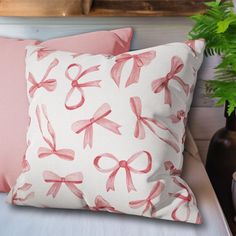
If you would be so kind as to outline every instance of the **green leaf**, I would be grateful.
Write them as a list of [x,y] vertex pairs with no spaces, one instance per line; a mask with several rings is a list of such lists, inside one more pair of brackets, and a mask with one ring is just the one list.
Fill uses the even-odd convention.
[[231,20],[227,19],[224,20],[217,23],[217,25],[218,29],[217,27],[217,33],[220,33],[218,34],[223,33],[228,29],[231,22]]
[[234,106],[230,105],[229,104],[227,111],[228,116],[230,116],[234,110],[236,108]]
[[204,3],[206,6],[214,8],[214,7],[218,7],[220,5],[221,1],[211,1],[213,2],[208,2]]
[[227,113],[229,117],[234,111],[236,107],[236,102],[229,101],[229,104],[227,108]]
[[216,105],[221,105],[228,101],[230,105],[227,110],[229,114],[235,109],[236,105],[236,15],[233,10],[233,5],[232,0],[225,0],[223,1],[217,0],[210,2],[206,3],[207,8],[206,12],[200,15],[196,15],[192,17],[195,23],[194,27],[192,29],[189,34],[189,39],[197,39],[201,38],[205,39],[206,45],[205,54],[206,56],[219,55],[222,59],[218,64],[215,70],[215,79],[210,81],[206,82],[206,93],[208,96],[217,100]]
[[199,14],[193,16],[191,16],[191,19],[195,21],[199,21],[203,19],[203,15]]

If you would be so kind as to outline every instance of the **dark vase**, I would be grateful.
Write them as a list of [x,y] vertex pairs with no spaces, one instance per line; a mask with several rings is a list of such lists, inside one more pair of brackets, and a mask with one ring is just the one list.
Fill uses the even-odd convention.
[[[215,133],[211,140],[209,147],[206,164],[206,169],[212,184],[220,203],[228,222],[233,234],[236,235],[236,224],[234,221],[235,211],[233,205],[232,194],[231,190],[232,178],[233,173],[236,171],[236,109],[229,117],[225,109],[226,126]],[[228,103],[226,103],[227,108]]]

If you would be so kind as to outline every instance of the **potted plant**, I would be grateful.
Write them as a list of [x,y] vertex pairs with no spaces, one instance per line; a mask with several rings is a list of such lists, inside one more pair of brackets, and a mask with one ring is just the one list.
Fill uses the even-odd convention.
[[215,69],[215,79],[206,82],[206,91],[209,96],[217,100],[216,105],[221,105],[225,104],[225,110],[226,126],[215,133],[211,140],[208,152],[206,164],[206,168],[211,181],[220,202],[227,218],[231,228],[236,228],[233,219],[235,213],[233,206],[231,190],[232,175],[236,170],[236,15],[234,12],[234,7],[232,1],[218,1],[206,3],[207,9],[205,13],[200,15],[196,15],[192,17],[195,23],[194,27],[189,34],[190,39],[194,39],[201,38],[205,39],[206,44],[206,48],[205,52],[206,56],[210,56],[217,55],[221,57],[221,61]]

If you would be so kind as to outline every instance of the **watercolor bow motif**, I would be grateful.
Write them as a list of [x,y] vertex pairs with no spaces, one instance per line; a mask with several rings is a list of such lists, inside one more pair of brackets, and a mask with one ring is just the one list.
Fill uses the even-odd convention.
[[17,196],[19,191],[26,192],[31,189],[32,185],[33,184],[25,183],[24,185],[20,187],[14,192],[14,188],[11,190],[13,191],[12,198],[12,204],[19,204],[19,202],[22,203],[31,199],[34,198],[35,194],[34,192],[27,193],[25,197],[21,197]]
[[181,72],[184,66],[183,62],[181,58],[177,56],[173,56],[171,60],[171,68],[169,72],[166,76],[159,79],[153,81],[152,84],[152,89],[154,93],[160,93],[163,89],[164,91],[164,103],[167,104],[172,105],[171,92],[169,88],[169,84],[171,80],[174,80],[180,84],[180,85],[183,89],[187,97],[189,93],[189,85],[184,82],[179,76],[176,75],[180,72]]
[[185,43],[192,51],[195,57],[197,55],[196,48],[196,40],[188,40],[186,41],[185,42]]
[[179,123],[182,119],[185,125],[187,121],[186,115],[184,110],[180,110],[179,112],[178,110],[176,115],[174,114],[170,115],[170,117],[169,117],[174,124]]
[[26,159],[25,154],[24,156],[21,164],[22,168],[22,172],[25,173],[23,172],[28,172],[30,170],[30,166],[28,161]]
[[[72,64],[70,65],[69,65],[65,73],[65,75],[67,78],[67,79],[71,81],[71,88],[68,93],[67,93],[65,102],[65,106],[68,110],[72,110],[76,109],[80,107],[84,104],[85,100],[84,92],[84,88],[93,87],[100,87],[99,82],[100,84],[101,80],[95,80],[87,82],[81,83],[78,82],[86,75],[93,72],[98,71],[100,66],[99,65],[93,66],[83,71],[82,68],[82,66],[78,64]],[[76,90],[80,95],[80,99],[77,103],[73,104],[71,104],[72,96],[74,96],[75,92]],[[71,70],[73,70],[76,69],[77,71],[77,75],[74,77],[72,77],[71,72]]]
[[101,195],[97,195],[99,196],[96,196],[95,201],[95,206],[91,207],[89,207],[90,210],[95,211],[106,211],[114,213],[119,213],[119,211],[118,211],[113,207],[111,206],[109,202],[104,199]]
[[[39,106],[37,106],[36,111],[36,115],[38,122],[39,128],[42,135],[42,137],[49,147],[50,148],[44,147],[40,147],[38,150],[38,156],[39,158],[43,158],[48,157],[52,155],[56,155],[57,157],[61,159],[70,161],[74,160],[74,158],[75,154],[73,150],[69,149],[57,149],[56,140],[56,135],[54,130],[48,117],[46,107],[45,105],[41,105],[41,110]],[[42,125],[42,118],[44,118],[46,123],[47,131],[50,138],[47,138],[44,133]]]
[[120,86],[121,74],[124,66],[129,60],[133,59],[133,65],[132,70],[130,74],[126,83],[125,87],[127,87],[135,83],[138,83],[142,67],[149,65],[151,62],[156,56],[156,52],[154,51],[143,52],[145,53],[135,54],[130,54],[126,53],[118,56],[116,58],[115,63],[111,70],[111,76],[114,81],[118,87]]
[[64,184],[65,184],[72,193],[76,196],[81,199],[83,199],[83,194],[81,190],[77,188],[77,186],[75,185],[81,184],[83,181],[83,176],[81,172],[78,172],[70,174],[64,177],[59,176],[56,174],[50,171],[44,171],[43,176],[45,182],[48,183],[52,183],[52,185],[49,189],[47,193],[47,196],[53,195],[52,196],[54,199],[57,195],[63,183]]
[[198,39],[196,40],[189,40],[185,41],[185,44],[190,48],[191,48],[192,51],[195,57],[201,52],[197,47],[197,44],[204,44],[205,42],[205,40],[203,39]]
[[161,181],[158,181],[153,187],[148,196],[146,199],[133,201],[129,202],[129,206],[134,209],[139,209],[137,208],[145,207],[142,213],[142,215],[143,215],[150,210],[150,216],[153,216],[157,211],[157,210],[155,206],[152,201],[156,199],[162,192],[165,186]]
[[[179,199],[181,199],[181,200],[177,206],[176,206],[171,215],[172,219],[176,221],[180,221],[187,222],[190,216],[190,203],[193,199],[193,197],[189,190],[189,188],[182,183],[175,177],[173,177],[173,182],[180,187],[183,191],[187,193],[187,195],[183,195],[183,194],[176,192],[178,193],[169,193],[169,195]],[[185,209],[186,207],[186,218],[184,219],[180,219],[177,215],[178,211],[184,206]],[[181,212],[181,216],[183,215]]]
[[85,149],[88,144],[91,149],[93,145],[93,125],[98,125],[118,135],[121,135],[119,129],[121,126],[114,122],[106,118],[112,111],[110,105],[106,103],[105,103],[100,107],[99,107],[91,119],[83,120],[76,121],[76,122],[72,124],[72,129],[75,133],[79,134],[84,131],[85,131],[84,138],[83,146]]
[[[110,173],[110,174],[106,183],[106,188],[107,192],[111,190],[115,192],[115,188],[114,184],[117,173],[122,169],[124,169],[126,174],[126,184],[128,192],[133,191],[131,190],[136,191],[136,189],[133,183],[132,177],[132,173],[137,174],[145,174],[149,172],[151,170],[152,166],[152,158],[150,153],[146,151],[140,151],[131,156],[127,161],[125,160],[118,160],[113,154],[107,153],[102,154],[98,156],[94,159],[94,165],[98,171],[102,172],[103,173]],[[132,162],[133,162],[142,157],[146,159],[147,159],[147,164],[145,168],[141,169],[137,169],[133,167],[132,166]],[[108,168],[104,167],[106,168],[101,167],[101,163],[99,162],[103,159],[109,159],[114,161],[114,166]]]
[[29,90],[29,94],[31,98],[33,97],[35,93],[38,89],[43,88],[48,91],[51,92],[55,90],[57,85],[57,81],[54,79],[47,79],[49,74],[53,68],[54,68],[58,65],[59,61],[56,59],[54,59],[50,64],[46,71],[46,72],[40,82],[37,82],[34,77],[32,73],[29,73],[28,81],[32,84],[32,85]]
[[170,140],[160,137],[155,130],[152,125],[156,126],[156,127],[169,132],[178,142],[178,138],[176,134],[175,134],[168,128],[164,125],[157,121],[157,119],[142,116],[142,106],[141,99],[138,97],[131,97],[130,100],[130,105],[133,112],[137,119],[134,134],[134,136],[139,139],[144,139],[145,137],[145,130],[144,128],[145,126],[161,140],[169,145],[178,153],[180,150],[178,145]]
[[[24,173],[30,171],[30,166],[28,160],[27,161],[26,156],[24,153],[23,159],[21,164],[22,168],[22,173]],[[27,150],[30,144],[31,144],[30,140],[28,140],[27,145]]]
[[166,171],[168,171],[170,175],[175,176],[177,175],[178,177],[181,173],[181,170],[180,169],[176,169],[176,168],[172,162],[170,161],[166,161],[165,163],[164,161],[164,166]]
[[52,53],[56,51],[57,50],[50,49],[46,47],[42,47],[36,50],[37,56],[38,61],[43,59]]
[[[196,48],[196,42],[199,41],[197,42],[202,41],[204,44],[204,40],[198,39],[200,40],[189,40],[185,41],[185,43],[191,50],[195,58],[196,56],[197,58],[198,53],[200,53]],[[197,71],[195,67],[193,65],[192,67],[192,72],[194,77],[198,76],[197,75]],[[195,86],[195,84],[193,84],[190,89],[190,93],[193,93]]]

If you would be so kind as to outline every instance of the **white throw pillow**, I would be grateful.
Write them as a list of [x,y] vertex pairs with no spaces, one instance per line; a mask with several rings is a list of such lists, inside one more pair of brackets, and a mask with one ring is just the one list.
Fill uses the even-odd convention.
[[184,43],[174,43],[126,53],[113,57],[109,57],[102,55],[78,55],[68,52],[54,51],[38,61],[37,52],[41,47],[31,46],[27,48],[26,65],[26,73],[30,104],[29,113],[31,120],[27,136],[28,146],[24,162],[24,170],[18,179],[16,185],[9,194],[9,201],[17,205],[24,205],[42,207],[101,210],[170,220],[200,223],[200,218],[194,195],[180,175],[182,169],[186,119],[191,104],[192,94],[196,81],[196,75],[203,58],[204,42],[200,40]]

